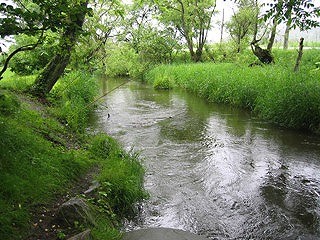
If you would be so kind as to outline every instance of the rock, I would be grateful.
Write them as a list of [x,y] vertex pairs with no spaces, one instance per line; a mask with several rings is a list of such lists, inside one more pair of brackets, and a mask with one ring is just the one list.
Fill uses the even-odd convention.
[[89,206],[85,200],[81,198],[77,197],[74,197],[69,200],[61,205],[58,210],[55,221],[57,224],[63,227],[73,227],[76,221],[79,224],[86,224],[95,225],[94,215],[95,215],[94,211]]
[[91,240],[93,239],[91,234],[91,230],[89,229],[85,230],[85,231],[78,234],[70,238],[67,239],[69,240]]
[[100,187],[100,183],[98,181],[94,180],[89,188],[85,191],[84,192],[85,195],[93,195],[91,194],[95,192],[95,190],[96,190]]

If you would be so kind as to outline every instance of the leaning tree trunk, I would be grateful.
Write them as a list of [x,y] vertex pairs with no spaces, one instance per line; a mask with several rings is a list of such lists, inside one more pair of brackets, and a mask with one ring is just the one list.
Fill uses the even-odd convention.
[[289,36],[290,28],[290,24],[291,23],[287,22],[284,36],[283,49],[286,50],[288,49]]
[[32,87],[31,92],[33,95],[41,97],[45,97],[46,94],[49,93],[62,74],[63,74],[65,69],[68,64],[70,59],[71,53],[66,53],[64,54],[58,54],[54,56],[45,68],[38,76],[35,83]]
[[30,90],[33,95],[40,97],[45,97],[51,90],[60,77],[63,75],[64,71],[70,60],[72,50],[75,44],[80,31],[84,22],[86,11],[83,10],[87,7],[88,2],[87,0],[82,2],[78,7],[78,11],[74,16],[70,16],[71,19],[76,19],[66,29],[64,33],[61,38],[60,44],[60,48],[59,53],[56,54],[38,76]]
[[257,56],[260,61],[265,64],[269,64],[274,63],[274,59],[270,51],[266,49],[262,49],[259,45],[255,43],[251,43],[251,48],[255,56]]

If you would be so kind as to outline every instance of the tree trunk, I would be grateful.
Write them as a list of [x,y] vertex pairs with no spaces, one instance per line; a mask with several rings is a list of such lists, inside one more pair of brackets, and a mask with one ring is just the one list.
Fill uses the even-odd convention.
[[32,88],[31,93],[36,96],[43,97],[48,93],[49,93],[62,74],[63,74],[65,69],[69,62],[71,54],[67,54],[59,54],[55,55],[47,65],[43,71],[39,74],[33,87]]
[[298,55],[296,61],[295,67],[294,68],[294,72],[296,72],[300,69],[299,68],[301,61],[303,53],[303,46],[304,38],[302,38],[300,39],[299,48]]
[[269,64],[274,63],[274,59],[270,51],[266,49],[262,49],[259,45],[255,44],[251,44],[251,47],[253,52],[255,56],[257,56],[260,61],[265,64]]
[[288,15],[288,20],[287,20],[285,32],[284,37],[284,42],[283,49],[287,50],[288,48],[289,35],[292,19],[292,11],[293,5],[291,5],[293,4],[289,5],[289,7],[287,11]]
[[267,47],[267,50],[271,52],[275,39],[277,27],[277,24],[278,26],[276,18],[274,18],[273,23],[273,24],[270,37]]
[[221,29],[220,34],[220,44],[221,44],[223,40],[223,36],[224,24],[224,17],[225,13],[224,15],[225,12],[223,8],[222,17]]
[[289,20],[286,25],[286,27],[284,37],[283,49],[286,50],[288,49],[289,33],[290,31],[290,27]]
[[51,90],[60,77],[63,75],[64,71],[70,60],[71,52],[76,42],[77,38],[84,22],[86,11],[82,11],[87,7],[88,1],[82,1],[79,7],[79,11],[73,16],[76,20],[69,25],[66,29],[64,33],[61,38],[60,45],[60,52],[55,55],[43,70],[38,76],[30,90],[33,95],[40,97],[45,97]]
[[196,51],[196,53],[195,53],[193,61],[195,62],[199,62],[202,61],[202,57],[203,49],[202,48],[198,48]]

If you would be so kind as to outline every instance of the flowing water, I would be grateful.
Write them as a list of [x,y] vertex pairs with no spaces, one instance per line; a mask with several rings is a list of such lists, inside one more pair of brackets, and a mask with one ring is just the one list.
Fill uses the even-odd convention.
[[[252,117],[249,113],[226,106],[210,104],[195,96],[181,91],[155,91],[151,87],[133,82],[129,82],[108,94],[97,111],[97,127],[119,140],[125,148],[139,151],[146,171],[145,180],[145,188],[150,194],[150,199],[142,203],[140,215],[135,220],[127,223],[126,230],[153,227],[167,227],[181,229],[204,235],[210,239],[320,239],[320,138],[309,134],[279,129]],[[121,82],[108,81],[104,86],[105,91],[109,91]]]

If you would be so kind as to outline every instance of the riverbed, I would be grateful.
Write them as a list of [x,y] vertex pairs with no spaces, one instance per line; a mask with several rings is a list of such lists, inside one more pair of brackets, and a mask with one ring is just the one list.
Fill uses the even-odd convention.
[[198,97],[183,91],[156,91],[150,86],[134,82],[129,82],[119,87],[122,81],[108,80],[103,84],[104,93],[109,92],[100,104],[96,112],[95,127],[116,138],[127,149],[139,152],[146,171],[145,178],[145,187],[151,197],[141,204],[137,218],[126,223],[126,230],[154,227],[164,227],[180,229],[203,235],[210,239],[320,239],[320,137],[307,133],[278,128],[260,120],[248,112],[227,106],[209,103]]

